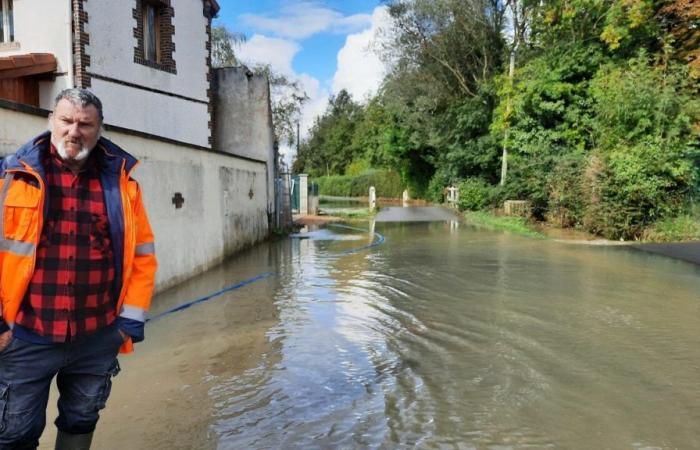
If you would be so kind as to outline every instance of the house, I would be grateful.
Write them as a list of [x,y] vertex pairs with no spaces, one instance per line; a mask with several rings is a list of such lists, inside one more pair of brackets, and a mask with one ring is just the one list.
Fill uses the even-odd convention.
[[[276,151],[272,131],[269,84],[259,76],[225,77],[229,82],[211,83],[217,77],[211,65],[211,24],[220,7],[216,0],[0,0],[0,155],[10,153],[46,127],[46,120],[57,93],[68,87],[90,88],[104,102],[105,135],[141,160],[134,176],[140,183],[156,236],[160,267],[156,284],[161,290],[219,263],[228,255],[268,237],[274,212]],[[225,99],[218,109],[215,98]]]

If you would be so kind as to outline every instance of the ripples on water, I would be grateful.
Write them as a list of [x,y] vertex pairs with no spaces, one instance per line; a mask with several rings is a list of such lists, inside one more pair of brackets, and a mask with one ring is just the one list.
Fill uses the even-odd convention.
[[700,395],[699,270],[693,266],[626,249],[586,248],[438,224],[376,226],[387,237],[386,244],[371,251],[345,255],[338,252],[363,244],[355,232],[333,230],[342,240],[321,232],[322,239],[296,239],[278,244],[291,247],[290,258],[279,265],[279,286],[274,295],[279,320],[266,332],[271,347],[255,367],[229,377],[220,377],[210,391],[216,409],[215,431],[223,448],[700,448]]

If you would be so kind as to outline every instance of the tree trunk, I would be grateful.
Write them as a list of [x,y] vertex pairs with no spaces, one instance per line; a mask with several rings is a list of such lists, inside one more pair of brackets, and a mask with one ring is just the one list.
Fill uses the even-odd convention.
[[513,83],[515,64],[515,58],[517,46],[517,41],[515,41],[510,53],[509,76],[508,82],[510,86],[510,89],[508,95],[506,107],[506,121],[504,135],[502,157],[500,186],[504,186],[507,178],[507,169],[508,149],[507,151],[509,132],[509,123],[511,111],[511,94]]

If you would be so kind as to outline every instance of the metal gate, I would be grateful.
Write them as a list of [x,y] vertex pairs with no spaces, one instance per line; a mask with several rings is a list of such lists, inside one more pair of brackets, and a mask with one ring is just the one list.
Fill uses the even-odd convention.
[[299,181],[300,177],[297,175],[293,175],[292,178],[291,201],[291,207],[293,212],[299,213],[300,205],[300,191],[299,187],[300,185]]

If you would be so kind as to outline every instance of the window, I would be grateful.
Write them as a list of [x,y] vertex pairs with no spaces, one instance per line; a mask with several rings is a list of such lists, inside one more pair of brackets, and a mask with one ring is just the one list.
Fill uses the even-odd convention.
[[175,29],[173,24],[174,10],[171,4],[172,0],[134,0],[135,6],[133,10],[133,16],[136,20],[136,28],[134,28],[134,36],[136,40],[136,46],[134,50],[134,62],[159,70],[173,74],[177,73],[174,57],[175,47],[173,40]]
[[12,0],[0,0],[0,43],[7,42],[14,42],[13,4],[12,6]]
[[144,55],[147,60],[154,62],[160,62],[159,21],[159,8],[155,5],[144,1],[142,15],[143,19],[144,35]]

